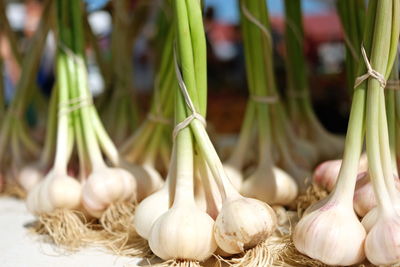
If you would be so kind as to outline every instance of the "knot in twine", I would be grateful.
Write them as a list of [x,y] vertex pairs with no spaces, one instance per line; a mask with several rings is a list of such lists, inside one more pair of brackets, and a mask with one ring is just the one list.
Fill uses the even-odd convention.
[[179,132],[190,125],[191,122],[195,119],[196,119],[201,122],[205,127],[206,125],[206,120],[201,114],[197,112],[193,103],[190,97],[185,84],[177,62],[175,46],[174,48],[174,60],[175,70],[180,90],[185,100],[187,106],[192,113],[192,114],[176,125],[173,130],[173,140],[175,140]]
[[372,67],[366,54],[366,52],[363,46],[361,46],[361,50],[364,61],[367,68],[367,73],[356,78],[354,88],[358,87],[359,85],[370,77],[374,78],[374,79],[378,80],[379,83],[382,89],[386,87],[386,81],[383,75],[372,68]]

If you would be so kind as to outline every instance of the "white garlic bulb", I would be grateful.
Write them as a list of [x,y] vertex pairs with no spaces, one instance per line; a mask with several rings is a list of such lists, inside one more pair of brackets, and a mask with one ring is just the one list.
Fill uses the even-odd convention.
[[273,204],[286,205],[292,202],[297,196],[298,190],[297,185],[293,178],[288,174],[281,169],[273,166],[272,171],[267,165],[265,168],[261,166],[248,178],[244,181],[241,192],[245,196],[255,198],[265,202],[271,205]]
[[134,201],[136,194],[136,185],[135,180],[129,172],[120,168],[111,168],[105,167],[93,171],[89,176],[83,187],[83,204],[87,212],[94,217],[99,218],[108,207],[111,204],[120,201]]
[[370,230],[366,238],[365,243],[365,250],[366,256],[371,263],[378,266],[385,265],[385,266],[394,264],[400,261],[400,216],[394,213],[390,216],[386,216],[382,214]]
[[28,210],[34,214],[50,213],[58,209],[75,209],[80,206],[82,194],[82,188],[80,183],[72,177],[62,174],[58,174],[52,171],[48,175],[29,192],[27,198],[27,204]]
[[293,241],[295,246],[298,251],[312,258],[329,265],[338,265],[343,266],[352,265],[363,261],[365,257],[364,250],[364,242],[366,235],[366,231],[355,214],[351,206],[342,204],[336,200],[331,199],[330,201],[325,201],[322,206],[306,214],[298,223],[295,228],[293,235]]
[[135,215],[133,220],[135,228],[138,234],[145,239],[149,239],[150,233],[151,228],[156,220],[163,214],[168,211],[170,204],[170,199],[168,189],[166,185],[162,189],[152,194],[139,203],[135,210]]
[[210,216],[204,212],[200,210],[194,205],[175,205],[160,217],[156,221],[153,225],[150,234],[149,245],[154,254],[164,260],[175,259],[181,259],[199,261],[203,261],[209,258],[215,251],[217,247],[213,234],[213,230],[214,222]]
[[224,251],[231,254],[236,254],[253,247],[265,240],[274,232],[277,224],[277,219],[275,214],[271,207],[265,203],[255,199],[240,197],[230,200],[226,200],[223,204],[220,212],[216,220],[214,228],[214,233],[216,241],[219,247]]
[[28,192],[37,184],[44,178],[44,174],[42,168],[39,167],[41,166],[35,165],[27,165],[20,170],[17,176],[17,180],[18,182],[23,188],[26,192]]

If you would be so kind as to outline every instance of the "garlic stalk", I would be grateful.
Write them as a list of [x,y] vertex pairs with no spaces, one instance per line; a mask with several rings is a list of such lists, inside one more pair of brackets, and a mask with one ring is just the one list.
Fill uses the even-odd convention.
[[365,21],[365,12],[366,6],[365,1],[361,0],[350,1],[342,0],[338,0],[336,3],[337,9],[343,30],[344,37],[344,41],[346,48],[346,52],[345,65],[348,88],[351,89],[357,74],[358,61],[361,59],[361,56],[359,47],[361,46],[363,30]]
[[318,120],[313,110],[308,89],[309,86],[307,80],[305,59],[303,51],[303,32],[300,0],[293,1],[285,0],[285,8],[286,20],[285,29],[286,51],[286,66],[288,73],[288,81],[289,87],[288,98],[288,102],[291,120],[299,129],[300,135],[316,145],[319,153],[319,160],[325,160],[335,158],[343,151],[343,142],[342,138],[329,133],[321,124]]
[[[242,29],[244,37],[244,41],[247,73],[250,93],[251,97],[247,110],[246,119],[241,132],[240,142],[235,152],[246,149],[246,140],[251,133],[252,127],[252,120],[257,124],[260,152],[256,169],[250,177],[244,181],[241,191],[244,195],[265,201],[270,204],[289,204],[297,195],[297,186],[293,179],[282,171],[278,172],[273,171],[272,143],[271,122],[272,115],[271,111],[276,103],[259,101],[261,99],[272,99],[273,102],[279,100],[274,91],[268,87],[275,86],[264,75],[271,76],[272,68],[270,60],[271,49],[270,44],[270,39],[264,35],[258,26],[254,25],[249,18],[266,18],[266,8],[265,4],[241,1],[242,19]],[[234,156],[240,160],[239,155],[232,155]],[[265,58],[258,55],[260,52]],[[262,23],[268,25],[263,19]],[[279,176],[278,178],[276,174],[283,174]],[[255,113],[254,118],[250,117]],[[239,161],[238,164],[244,164]]]

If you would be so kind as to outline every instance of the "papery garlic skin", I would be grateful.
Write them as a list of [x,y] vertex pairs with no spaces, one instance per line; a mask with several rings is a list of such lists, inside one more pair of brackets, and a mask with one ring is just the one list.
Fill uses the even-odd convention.
[[168,191],[166,187],[152,194],[146,198],[136,207],[135,211],[135,215],[133,220],[135,228],[138,234],[145,239],[149,239],[151,229],[155,221],[163,214],[168,211],[169,207],[170,200]]
[[329,265],[337,265],[344,266],[351,265],[362,262],[365,258],[364,249],[364,242],[366,235],[366,231],[358,219],[353,210],[332,200],[327,202],[321,207],[305,215],[298,223],[295,228],[293,235],[293,241],[295,246],[298,251],[312,258]]
[[227,163],[223,165],[226,176],[227,176],[236,190],[240,190],[243,182],[243,176],[242,172],[238,168]]
[[228,200],[223,203],[221,210],[215,222],[214,231],[215,238],[218,245],[225,252],[232,254],[236,254],[253,247],[267,239],[274,231],[277,225],[277,219],[275,213],[269,205],[261,201],[254,199],[241,197],[233,200]]
[[245,196],[258,199],[267,203],[271,205],[276,204],[282,205],[286,205],[292,202],[296,198],[298,193],[298,189],[297,184],[292,177],[281,169],[276,167],[272,167],[272,172],[263,168],[259,168],[248,178],[247,178],[243,184],[241,192]]
[[28,192],[37,184],[41,181],[44,177],[43,171],[37,166],[33,165],[29,165],[24,167],[18,172],[17,179],[18,182],[23,188],[26,192]]
[[181,259],[199,261],[203,261],[211,257],[217,248],[213,233],[214,222],[210,216],[200,210],[195,206],[190,205],[184,206],[179,206],[173,207],[156,220],[152,227],[150,234],[149,245],[154,254],[164,260],[177,259]]
[[39,183],[28,193],[27,200],[27,206],[29,211],[35,215],[39,215],[45,213],[50,213],[58,209],[75,209],[80,206],[82,195],[82,188],[80,183],[72,177],[65,175],[57,175],[50,173],[46,178]]
[[83,187],[83,204],[87,212],[94,217],[99,218],[109,206],[110,204],[121,201],[134,201],[136,194],[136,185],[135,180],[129,172],[119,168],[102,168],[90,174]]
[[374,225],[369,232],[366,238],[365,245],[365,251],[367,259],[373,264],[378,266],[385,265],[391,265],[400,262],[400,218],[397,214],[390,217],[385,217],[381,216]]

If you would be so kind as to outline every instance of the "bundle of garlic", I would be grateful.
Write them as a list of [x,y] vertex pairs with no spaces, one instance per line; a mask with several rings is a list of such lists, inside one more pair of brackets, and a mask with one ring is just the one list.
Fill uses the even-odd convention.
[[[264,241],[272,234],[276,226],[276,218],[272,209],[266,204],[257,200],[241,196],[234,187],[226,175],[222,164],[211,142],[205,129],[206,98],[207,94],[206,58],[205,40],[200,3],[195,0],[173,1],[174,19],[174,29],[176,33],[176,42],[173,50],[175,65],[179,86],[175,91],[175,115],[176,125],[173,133],[174,141],[167,181],[162,189],[143,200],[137,208],[134,223],[138,233],[148,240],[150,247],[154,254],[172,264],[178,260],[181,266],[193,266],[208,259],[215,253],[226,256],[240,253],[240,259],[236,259],[237,266],[246,266],[250,264],[266,267],[270,264]],[[195,200],[195,193],[199,186],[203,191],[207,206],[203,207]],[[144,212],[152,209],[151,214]]]
[[[245,120],[243,124],[238,143],[231,156],[224,165],[225,170],[236,188],[242,192],[246,196],[253,197],[271,204],[275,204],[286,205],[292,202],[297,196],[297,186],[295,180],[280,168],[274,166],[274,162],[272,153],[273,141],[278,136],[272,136],[272,128],[271,115],[272,106],[275,105],[279,98],[271,88],[275,84],[267,78],[273,77],[271,65],[271,57],[272,49],[269,37],[262,34],[261,30],[248,19],[249,13],[252,18],[261,19],[266,13],[266,5],[264,1],[241,1],[242,19],[242,28],[245,51],[247,74],[249,86],[250,97],[246,111]],[[245,181],[243,176],[242,171],[245,156],[248,150],[252,136],[254,126],[257,126],[258,143],[259,151],[259,155],[256,169],[251,174]],[[302,180],[299,184],[304,183]]]
[[[378,265],[387,265],[397,263],[400,259],[398,227],[399,216],[397,212],[398,195],[393,177],[393,172],[388,133],[384,94],[386,80],[390,73],[396,56],[400,26],[400,1],[383,1],[371,0],[368,4],[363,42],[361,48],[363,59],[358,66],[358,77],[355,82],[355,86],[343,160],[335,187],[329,196],[309,208],[306,213],[296,226],[293,235],[293,242],[298,251],[312,258],[330,265],[350,265],[362,262],[366,258],[372,263]],[[358,170],[360,155],[363,143],[364,129],[366,133],[366,146],[369,174],[377,201],[377,208],[371,210],[363,219],[362,225],[353,210],[353,199]]]
[[[246,110],[245,117],[237,145],[230,157],[224,165],[226,170],[236,187],[240,188],[244,178],[242,173],[246,157],[254,144],[252,140],[256,133],[259,138],[259,151],[258,164],[254,172],[243,184],[242,191],[245,195],[252,196],[271,204],[281,204],[286,205],[292,202],[297,196],[297,186],[303,192],[305,188],[305,180],[309,175],[306,169],[311,167],[303,158],[312,159],[315,154],[312,149],[308,149],[308,144],[301,141],[297,142],[290,128],[277,90],[273,71],[272,50],[272,41],[269,31],[268,13],[266,4],[262,1],[241,1],[242,27],[245,51],[247,73],[250,95]],[[286,171],[274,166],[276,164]],[[292,145],[296,149],[288,149]]]
[[301,137],[307,140],[317,149],[319,161],[335,158],[341,154],[343,150],[343,138],[329,133],[318,120],[313,110],[309,90],[309,86],[306,73],[307,69],[303,45],[303,32],[300,0],[291,1],[285,0],[285,38],[286,56],[285,60],[287,73],[287,81],[288,87],[287,98],[290,118],[295,129]]
[[[15,38],[8,24],[7,17],[5,16],[3,3],[0,7],[1,12],[0,16],[2,20],[1,25],[4,41],[8,42],[17,64],[19,64],[22,71],[16,85],[16,93],[8,107],[1,122],[0,139],[0,147],[1,151],[11,151],[11,153],[1,153],[0,158],[1,173],[0,176],[5,177],[9,186],[15,187],[17,183],[21,181],[20,176],[20,171],[27,161],[34,159],[39,155],[40,151],[39,145],[33,139],[29,134],[29,129],[24,117],[28,106],[31,102],[32,92],[37,91],[35,87],[35,76],[39,67],[40,57],[44,47],[50,24],[50,19],[51,1],[47,1],[45,4],[44,14],[40,24],[30,42],[26,57],[22,60],[18,51],[14,46]],[[47,165],[47,159],[44,159],[42,166]],[[7,188],[15,192],[15,188]],[[6,173],[2,172],[9,171]]]
[[[122,235],[128,235],[127,221],[131,220],[136,193],[136,181],[131,173],[120,167],[121,163],[119,157],[118,152],[105,131],[95,108],[92,103],[92,98],[87,85],[87,72],[84,60],[84,51],[81,3],[77,0],[72,1],[56,0],[58,42],[57,61],[57,82],[58,98],[56,111],[58,115],[57,124],[56,153],[53,166],[44,179],[29,192],[27,203],[29,210],[39,217],[44,226],[55,242],[72,247],[80,245],[87,233],[87,229],[84,224],[85,219],[94,218],[99,218],[102,226],[109,234]],[[68,164],[75,143],[79,160],[79,180],[69,175]],[[109,165],[105,162],[102,151],[110,161]],[[78,217],[77,212],[82,215]]]

